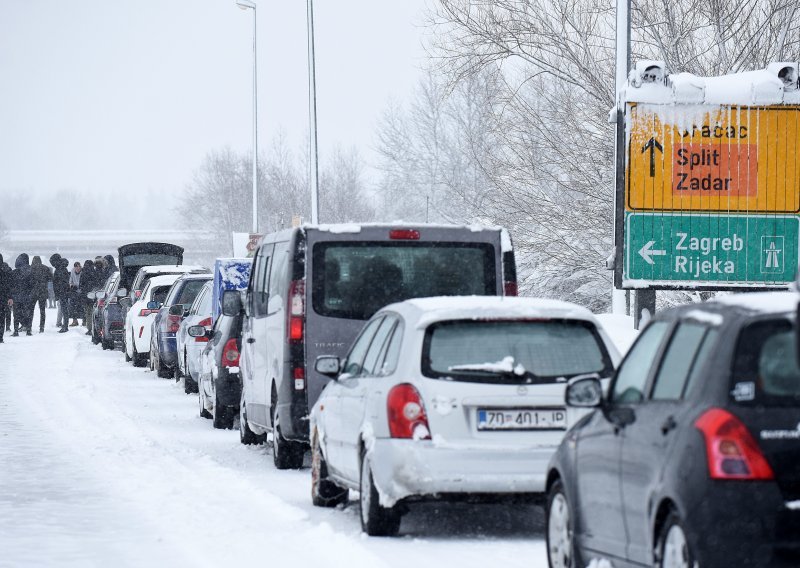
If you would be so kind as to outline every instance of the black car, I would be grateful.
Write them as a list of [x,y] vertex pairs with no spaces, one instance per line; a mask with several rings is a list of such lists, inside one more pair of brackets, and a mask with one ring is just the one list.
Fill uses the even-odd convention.
[[723,567],[800,566],[800,371],[797,360],[796,293],[730,295],[714,302],[671,309],[659,314],[642,332],[617,371],[604,398],[598,378],[573,378],[566,391],[567,404],[574,407],[597,407],[568,432],[553,459],[548,476],[547,545],[550,567],[582,567],[595,558],[608,558],[616,568],[627,566]]
[[200,415],[205,418],[213,418],[213,427],[232,429],[235,416],[238,415],[242,385],[239,369],[239,364],[243,313],[240,292],[235,290],[226,290],[223,295],[223,310],[209,333],[203,326],[197,325],[189,329],[188,333],[195,337],[207,336],[210,340],[201,355],[201,369],[198,382]]
[[[113,338],[107,338],[104,333],[107,328],[106,323],[107,305],[112,298],[118,300],[113,295],[116,288],[119,277],[119,272],[114,272],[108,278],[104,284],[102,289],[95,292],[89,293],[89,298],[94,297],[94,304],[92,314],[93,319],[92,334],[92,341],[96,344],[102,343],[104,349],[113,349]],[[119,304],[116,305],[118,310]]]

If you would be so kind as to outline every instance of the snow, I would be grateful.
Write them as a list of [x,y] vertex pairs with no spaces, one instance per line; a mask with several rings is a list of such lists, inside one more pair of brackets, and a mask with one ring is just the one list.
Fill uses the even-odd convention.
[[721,314],[706,312],[708,311],[697,310],[693,310],[687,313],[685,317],[696,321],[700,323],[706,323],[713,326],[723,325],[724,319]]
[[715,298],[715,302],[728,306],[742,308],[760,312],[771,313],[779,313],[796,312],[800,299],[800,295],[794,292],[762,292],[758,293],[746,293],[726,295]]
[[452,565],[481,568],[498,562],[508,567],[547,567],[544,539],[544,516],[541,508],[532,506],[445,504],[415,505],[404,519],[399,539],[368,538],[361,534],[355,491],[348,506],[327,511],[310,505],[310,471],[276,471],[266,448],[241,446],[237,431],[214,430],[209,421],[199,417],[197,395],[186,396],[181,385],[125,363],[121,353],[99,350],[77,327],[60,336],[52,325],[55,314],[51,309],[46,334],[4,339],[0,353],[0,566],[199,566],[263,564],[265,558],[277,565],[363,567]]
[[[711,105],[758,105],[797,104],[800,100],[800,91],[797,87],[797,63],[774,63],[766,69],[749,71],[714,77],[703,77],[684,72],[668,75],[665,81],[639,84],[635,75],[636,70],[631,72],[631,77],[622,94],[624,100],[628,102],[649,103],[660,105],[683,104],[705,105],[706,112]],[[791,67],[794,71],[795,82],[787,86],[778,76],[778,72],[784,67]]]
[[595,317],[612,341],[622,355],[624,355],[633,343],[638,335],[638,331],[634,327],[634,321],[633,317],[625,315],[609,313],[595,315]]
[[497,362],[489,362],[481,364],[474,364],[456,365],[448,367],[448,371],[483,371],[501,373],[513,373],[520,376],[525,374],[526,370],[521,364],[514,365],[514,356],[508,356]]

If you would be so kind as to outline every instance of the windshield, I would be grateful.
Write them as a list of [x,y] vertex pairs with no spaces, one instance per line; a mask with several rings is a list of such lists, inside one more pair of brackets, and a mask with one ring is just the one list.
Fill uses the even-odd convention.
[[757,322],[744,328],[739,337],[733,369],[731,396],[739,404],[754,404],[764,406],[795,406],[800,404],[800,371],[798,367],[795,332],[790,321],[783,319]]
[[579,374],[598,373],[604,378],[612,373],[613,366],[603,343],[592,324],[588,322],[568,320],[521,321],[470,321],[439,322],[428,328],[424,342],[422,366],[424,374],[429,377],[481,382],[537,383],[561,382]]
[[389,304],[411,298],[453,295],[494,295],[498,293],[494,247],[487,243],[398,243],[394,242],[380,243],[339,242],[315,244],[314,248],[313,305],[316,312],[323,316],[367,320],[379,309]]

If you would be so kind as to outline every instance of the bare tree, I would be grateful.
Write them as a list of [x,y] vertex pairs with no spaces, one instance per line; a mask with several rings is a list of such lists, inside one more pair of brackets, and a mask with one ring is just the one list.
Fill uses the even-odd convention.
[[[432,196],[446,195],[446,213],[464,221],[487,218],[510,227],[516,240],[523,289],[536,294],[563,297],[597,309],[607,308],[611,274],[603,268],[611,247],[613,208],[613,128],[607,122],[608,111],[614,105],[614,4],[584,0],[436,0],[431,11],[433,76],[419,89],[415,103],[430,112],[420,114],[416,109],[389,112],[381,127],[380,147],[386,161],[382,189],[389,197],[408,185],[410,193],[420,196],[426,187]],[[708,2],[649,0],[633,0],[633,58],[663,59],[671,70],[711,75],[762,67],[776,59],[797,60],[800,41],[799,0],[712,0]],[[459,118],[469,107],[460,90],[490,77],[492,88],[469,93],[482,93],[480,119],[467,128]],[[447,151],[456,148],[464,150],[458,172],[480,172],[482,190],[478,192],[468,176],[446,175],[457,163]],[[418,140],[426,136],[428,149]],[[456,112],[443,112],[451,105]]]

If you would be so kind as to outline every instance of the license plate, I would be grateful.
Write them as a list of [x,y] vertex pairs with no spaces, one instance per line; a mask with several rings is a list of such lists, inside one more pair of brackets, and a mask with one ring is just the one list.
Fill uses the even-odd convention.
[[477,427],[478,431],[511,430],[523,431],[530,430],[566,430],[566,410],[562,408],[541,409],[533,408],[523,408],[521,409],[478,409],[478,416]]

